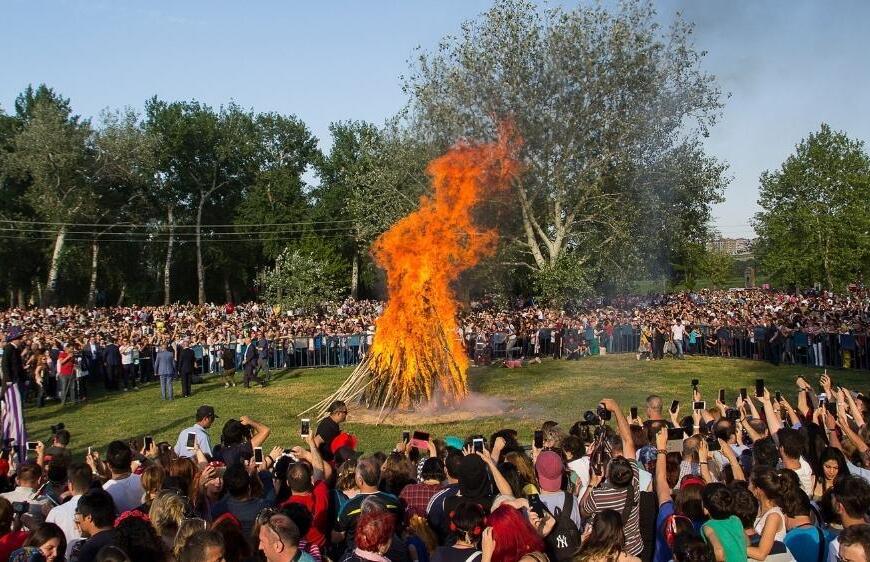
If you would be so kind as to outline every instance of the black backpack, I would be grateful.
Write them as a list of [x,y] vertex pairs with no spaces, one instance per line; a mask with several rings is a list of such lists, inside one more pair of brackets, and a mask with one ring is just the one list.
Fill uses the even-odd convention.
[[581,534],[571,517],[574,499],[573,495],[568,491],[564,492],[565,500],[561,510],[557,510],[554,515],[556,522],[552,530],[545,540],[547,553],[551,561],[557,561],[561,562],[571,560],[579,551],[581,544]]

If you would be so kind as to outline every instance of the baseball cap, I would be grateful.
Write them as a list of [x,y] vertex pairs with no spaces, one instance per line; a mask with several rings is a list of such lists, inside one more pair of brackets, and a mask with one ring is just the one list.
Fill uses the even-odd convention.
[[215,411],[213,407],[209,405],[201,405],[196,412],[196,421],[207,417],[211,417],[215,418],[219,417],[215,414]]
[[682,479],[680,483],[680,489],[684,489],[691,486],[705,486],[706,484],[703,478],[699,476],[691,474],[686,474]]
[[538,455],[535,466],[541,488],[542,491],[549,492],[559,491],[562,486],[562,481],[564,465],[560,456],[556,453],[552,451],[543,451]]

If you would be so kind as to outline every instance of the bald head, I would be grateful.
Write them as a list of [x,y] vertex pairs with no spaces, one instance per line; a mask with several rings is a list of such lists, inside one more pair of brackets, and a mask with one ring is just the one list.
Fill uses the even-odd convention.
[[649,395],[646,400],[647,417],[650,419],[660,419],[662,415],[663,404],[660,396],[656,395]]

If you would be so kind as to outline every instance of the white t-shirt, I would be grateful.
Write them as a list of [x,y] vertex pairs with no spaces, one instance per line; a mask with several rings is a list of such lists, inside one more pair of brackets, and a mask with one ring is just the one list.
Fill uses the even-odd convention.
[[682,324],[673,324],[671,330],[673,339],[679,341],[683,340],[685,329]]
[[76,525],[74,519],[75,511],[81,495],[75,495],[67,502],[53,508],[49,512],[46,518],[46,522],[58,525],[65,534],[67,545],[67,550],[66,557],[69,558],[72,546],[77,539],[81,538],[81,534]]
[[129,476],[120,480],[110,479],[104,484],[103,489],[109,493],[114,499],[116,509],[119,514],[137,507],[142,504],[144,490],[141,483],[141,476],[134,473]]

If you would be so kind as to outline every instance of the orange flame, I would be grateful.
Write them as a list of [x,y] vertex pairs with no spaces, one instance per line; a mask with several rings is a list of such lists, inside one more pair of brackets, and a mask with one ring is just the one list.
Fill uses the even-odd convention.
[[478,229],[473,222],[472,211],[477,204],[491,194],[506,189],[519,169],[515,156],[519,142],[510,127],[503,125],[497,142],[486,144],[459,143],[442,156],[432,161],[427,169],[434,186],[434,197],[421,197],[420,208],[395,224],[374,243],[374,257],[386,271],[389,300],[383,313],[376,323],[376,335],[369,359],[370,374],[377,379],[375,397],[371,390],[367,393],[369,405],[407,406],[432,399],[437,387],[449,401],[466,396],[468,359],[457,333],[456,315],[457,306],[451,286],[461,273],[477,264],[480,258],[493,253],[497,239],[497,231]]

